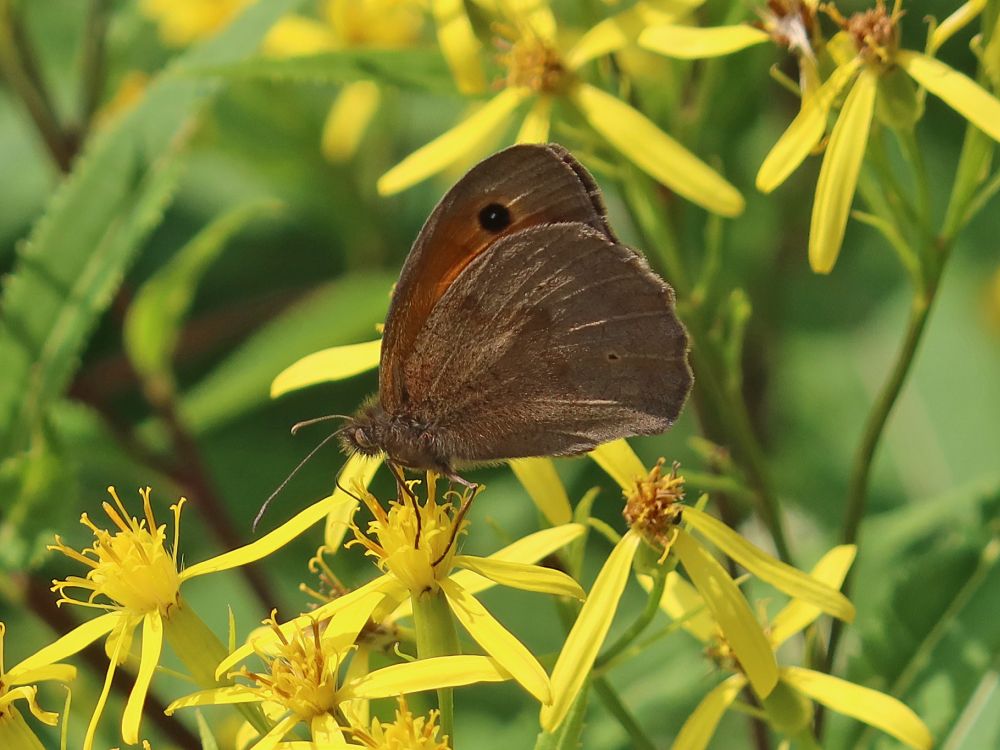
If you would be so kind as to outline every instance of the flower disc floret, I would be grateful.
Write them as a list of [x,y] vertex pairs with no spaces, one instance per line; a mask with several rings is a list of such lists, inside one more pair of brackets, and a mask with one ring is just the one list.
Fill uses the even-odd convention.
[[438,737],[439,728],[437,724],[439,712],[432,709],[427,716],[414,716],[410,711],[405,699],[401,696],[398,700],[399,705],[393,722],[383,723],[377,719],[373,720],[370,730],[354,729],[354,737],[364,747],[373,750],[448,750],[447,737]]
[[665,459],[660,458],[646,477],[636,479],[632,492],[624,492],[626,503],[623,514],[630,527],[634,528],[646,539],[657,546],[664,549],[669,547],[673,530],[681,520],[683,507],[681,503],[684,497],[684,477],[678,474],[679,464],[674,462],[669,473],[664,474]]
[[845,21],[841,22],[845,30],[850,36],[863,60],[870,64],[883,64],[891,61],[899,46],[898,20],[902,13],[898,12],[889,13],[883,1],[879,0],[875,8],[853,14]]
[[557,94],[562,92],[568,83],[569,72],[557,48],[530,30],[526,33],[520,34],[512,43],[502,40],[498,41],[498,45],[507,49],[498,56],[498,62],[507,69],[502,85],[513,88],[526,88],[538,94]]

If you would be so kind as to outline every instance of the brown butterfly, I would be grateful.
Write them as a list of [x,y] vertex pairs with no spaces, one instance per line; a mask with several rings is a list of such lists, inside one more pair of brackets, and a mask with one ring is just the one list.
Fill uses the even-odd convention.
[[385,456],[392,463],[412,469],[429,470],[457,479],[455,467],[522,457],[577,455],[616,438],[660,433],[674,424],[692,384],[686,331],[674,312],[672,289],[649,268],[642,255],[620,243],[609,225],[600,191],[590,174],[561,145],[515,145],[490,157],[471,169],[436,206],[412,247],[391,300],[382,341],[379,390],[340,431],[345,452]]

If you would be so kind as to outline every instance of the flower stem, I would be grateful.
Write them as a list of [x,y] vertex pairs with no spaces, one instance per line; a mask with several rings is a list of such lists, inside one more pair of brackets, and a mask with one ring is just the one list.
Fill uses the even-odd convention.
[[[461,653],[453,615],[444,594],[439,590],[435,592],[426,592],[412,597],[414,622],[416,631],[417,652],[420,659],[434,657],[456,655]],[[453,691],[450,687],[437,690],[438,703],[441,719],[441,733],[449,737],[450,747],[455,748],[454,724]]]
[[617,692],[605,677],[594,677],[591,683],[594,690],[601,699],[605,706],[615,717],[630,736],[633,750],[655,750],[655,746],[626,705],[622,701]]

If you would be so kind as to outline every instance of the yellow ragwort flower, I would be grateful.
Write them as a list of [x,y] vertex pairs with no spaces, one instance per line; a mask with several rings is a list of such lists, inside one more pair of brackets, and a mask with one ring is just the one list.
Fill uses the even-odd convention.
[[45,724],[54,725],[58,722],[58,713],[43,710],[38,703],[36,683],[50,681],[69,683],[75,679],[76,669],[72,665],[53,663],[55,659],[38,659],[32,656],[7,670],[4,665],[6,626],[0,621],[0,747],[10,750],[42,750],[44,746],[27,724],[15,705],[16,701],[23,700],[32,714]]
[[211,705],[254,704],[280,707],[281,711],[274,726],[251,746],[250,750],[273,750],[299,723],[309,726],[311,741],[302,745],[316,750],[349,747],[345,733],[350,734],[356,722],[350,711],[353,701],[397,696],[405,693],[471,684],[478,682],[507,680],[511,677],[494,659],[481,656],[458,656],[440,657],[393,665],[371,672],[353,674],[348,664],[360,632],[386,594],[371,591],[326,621],[310,616],[298,620],[295,628],[279,625],[273,615],[267,620],[274,637],[252,639],[252,651],[264,664],[263,671],[255,672],[243,667],[232,675],[246,682],[197,692],[174,701],[167,709],[168,715],[181,708]]
[[661,554],[660,565],[672,554],[680,562],[720,626],[733,653],[743,667],[752,688],[762,700],[773,690],[778,680],[778,670],[771,647],[739,588],[699,537],[712,544],[756,576],[830,614],[849,621],[853,619],[855,609],[839,591],[769,556],[713,517],[692,506],[679,504],[683,497],[683,479],[674,471],[664,474],[662,458],[648,473],[627,442],[621,439],[598,448],[589,455],[622,487],[631,528],[618,542],[597,577],[558,658],[552,677],[553,705],[543,707],[539,718],[543,729],[551,733],[562,723],[587,677],[610,628],[637,553],[643,540]]
[[447,743],[448,737],[438,737],[439,728],[437,724],[438,714],[437,710],[431,710],[427,717],[421,716],[415,717],[410,711],[404,698],[400,696],[394,722],[384,723],[375,718],[369,729],[353,729],[353,736],[360,746],[372,750],[450,750]]
[[745,202],[737,189],[641,113],[615,96],[583,80],[582,70],[589,61],[632,43],[639,30],[632,27],[627,35],[621,29],[602,22],[583,35],[576,44],[564,49],[559,43],[555,18],[545,3],[510,3],[511,26],[499,27],[509,38],[501,42],[504,49],[499,60],[505,72],[499,83],[503,90],[453,128],[414,152],[380,178],[377,187],[383,196],[396,193],[473,156],[496,139],[496,135],[523,105],[530,105],[516,138],[517,142],[547,142],[555,104],[573,107],[602,139],[645,172],[680,195],[712,211],[729,217],[740,214]]
[[833,71],[814,96],[804,99],[799,113],[766,157],[757,175],[757,188],[768,193],[784,181],[802,162],[824,137],[830,110],[844,91],[849,91],[832,130],[820,170],[812,212],[809,242],[809,260],[814,271],[827,274],[834,266],[841,247],[877,104],[891,75],[901,70],[925,90],[940,98],[970,122],[995,140],[1000,140],[1000,101],[971,79],[930,55],[901,48],[898,23],[902,11],[898,0],[890,13],[882,0],[875,7],[840,21],[844,29],[838,46],[850,45],[854,52]]
[[[84,750],[91,749],[116,669],[128,657],[136,630],[142,627],[142,640],[138,671],[124,711],[121,730],[124,742],[137,744],[145,697],[160,658],[164,634],[173,643],[190,643],[204,638],[205,628],[182,599],[180,588],[183,583],[196,577],[237,567],[269,555],[351,499],[334,495],[311,506],[280,527],[252,543],[181,570],[179,563],[179,523],[184,497],[170,507],[174,517],[172,544],[168,545],[165,525],[157,525],[150,501],[150,488],[142,489],[143,513],[140,519],[129,515],[112,486],[108,488],[114,503],[104,502],[102,506],[116,530],[110,531],[97,527],[85,513],[80,520],[94,534],[93,546],[80,551],[70,548],[57,536],[52,548],[89,568],[85,577],[72,576],[62,581],[54,581],[53,590],[60,594],[59,605],[66,603],[103,611],[105,613],[71,631],[20,664],[27,670],[64,659],[104,636],[110,661],[105,683],[85,736]],[[204,648],[178,654],[198,681],[214,683],[215,661],[201,663],[212,655],[211,644],[202,644]]]
[[[932,738],[924,723],[906,706],[891,696],[824,673],[796,666],[778,667],[778,684],[762,704],[770,725],[790,740],[801,739],[806,747],[815,746],[810,740],[814,701],[886,732],[915,750],[930,750]],[[698,591],[672,571],[660,606],[705,645],[707,653],[720,667],[734,673],[710,691],[687,719],[675,739],[672,750],[704,750],[708,745],[724,713],[735,701],[748,682],[744,667],[733,652],[707,602]],[[781,646],[816,620],[822,612],[817,606],[794,597],[765,627],[772,651],[776,655]],[[840,587],[855,556],[856,548],[851,544],[830,549],[809,573],[813,578],[835,588]]]

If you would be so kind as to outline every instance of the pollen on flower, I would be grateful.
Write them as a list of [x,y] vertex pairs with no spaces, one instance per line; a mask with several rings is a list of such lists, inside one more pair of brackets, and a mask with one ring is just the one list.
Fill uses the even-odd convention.
[[266,672],[256,673],[244,667],[230,676],[246,678],[255,684],[252,690],[260,695],[261,700],[276,703],[308,722],[315,717],[336,712],[337,706],[338,672],[345,654],[323,639],[321,622],[315,619],[289,637],[282,632],[273,613],[264,623],[269,626],[277,637],[275,641],[268,641],[267,649],[254,647],[266,667]]
[[373,720],[370,730],[354,729],[355,739],[371,750],[448,750],[447,736],[438,738],[439,729],[437,722],[439,714],[437,710],[433,710],[426,716],[415,716],[410,712],[404,697],[398,697],[399,706],[393,722],[383,723],[377,719]]
[[635,490],[626,493],[626,504],[623,515],[630,526],[638,531],[649,541],[665,549],[669,547],[673,529],[680,521],[683,507],[680,501],[684,498],[684,477],[678,474],[679,464],[675,462],[669,473],[664,474],[663,469],[666,459],[660,458],[647,477],[635,480]]
[[516,88],[528,88],[538,94],[550,94],[559,93],[566,85],[569,73],[557,49],[551,44],[529,29],[516,33],[510,33],[502,27],[496,43],[500,51],[498,61],[507,71],[501,82],[502,86]]
[[869,64],[884,64],[890,62],[898,47],[899,38],[898,23],[903,11],[888,11],[883,0],[878,0],[876,7],[857,13],[845,19],[833,9],[827,10],[850,36],[863,59]]
[[[82,515],[81,522],[90,529],[94,536],[93,546],[80,551],[68,547],[58,535],[50,550],[56,550],[90,568],[85,577],[71,576],[62,581],[54,580],[52,590],[59,593],[58,605],[64,602],[108,610],[126,610],[135,615],[141,615],[155,611],[165,614],[178,602],[180,578],[177,566],[178,528],[185,497],[170,507],[174,517],[174,533],[171,551],[166,548],[166,525],[157,525],[151,508],[149,487],[139,490],[143,501],[143,518],[137,518],[129,515],[112,486],[107,489],[114,502],[104,502],[102,508],[118,531],[109,531],[96,526],[86,513]],[[86,598],[75,597],[67,593],[75,588],[86,593]]]
[[[387,512],[377,499],[362,487],[357,487],[360,496],[374,517],[364,534],[356,524],[351,525],[356,538],[347,544],[361,544],[384,572],[392,573],[413,593],[438,590],[438,581],[450,573],[459,538],[465,531],[467,524],[463,513],[472,497],[473,490],[466,490],[461,497],[461,509],[450,503],[439,505],[436,500],[435,483],[428,474],[427,500],[416,510],[417,500],[391,501]],[[420,485],[417,481],[409,484],[410,492]]]

